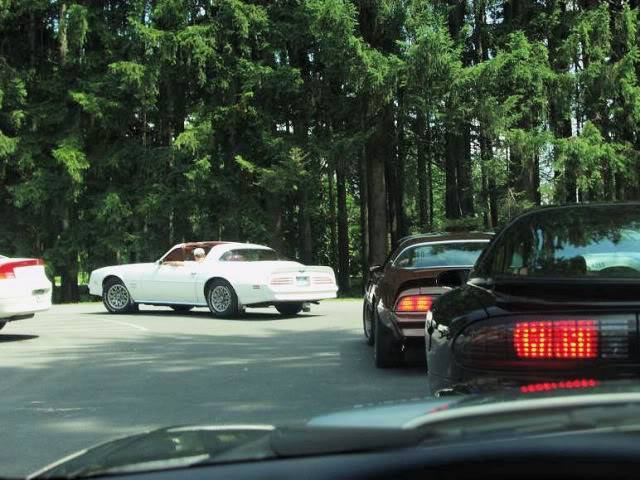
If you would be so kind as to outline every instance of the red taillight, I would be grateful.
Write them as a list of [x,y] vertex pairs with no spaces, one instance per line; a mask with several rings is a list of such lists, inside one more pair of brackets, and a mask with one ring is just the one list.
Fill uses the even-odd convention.
[[558,321],[545,321],[523,322],[517,323],[514,330],[513,338],[516,354],[519,358],[542,359],[583,359],[596,358],[598,354],[598,341],[599,335],[597,323],[593,320],[562,320]]
[[11,279],[15,278],[15,274],[14,269],[24,267],[35,266],[40,265],[44,265],[44,261],[41,259],[28,259],[24,260],[9,261],[0,265],[0,279]]
[[594,379],[580,379],[576,380],[553,382],[548,382],[525,385],[519,388],[522,393],[528,393],[546,391],[550,391],[560,389],[568,389],[591,388],[598,386],[598,381]]
[[395,311],[398,312],[428,312],[431,308],[433,301],[431,296],[425,295],[411,295],[407,296],[401,297],[397,303]]

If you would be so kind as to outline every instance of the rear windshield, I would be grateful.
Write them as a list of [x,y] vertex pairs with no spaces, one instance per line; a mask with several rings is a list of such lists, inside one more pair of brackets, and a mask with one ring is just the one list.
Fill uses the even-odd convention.
[[271,261],[286,260],[286,258],[282,256],[275,251],[270,249],[235,249],[227,252],[219,259],[222,261],[253,262],[264,261]]
[[571,208],[527,216],[509,228],[497,242],[488,259],[490,263],[488,269],[497,275],[508,276],[591,277],[626,278],[640,278],[640,208],[622,206],[596,207],[589,208]]
[[463,243],[421,244],[406,248],[397,258],[394,262],[395,268],[402,268],[406,269],[463,266],[472,266],[488,242],[465,242]]

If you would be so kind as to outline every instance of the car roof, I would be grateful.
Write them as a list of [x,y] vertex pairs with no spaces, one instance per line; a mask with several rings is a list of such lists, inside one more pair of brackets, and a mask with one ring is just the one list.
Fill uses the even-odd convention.
[[613,209],[622,208],[636,208],[640,209],[640,202],[636,201],[615,202],[611,201],[609,202],[585,202],[568,204],[537,206],[520,213],[512,218],[503,226],[500,233],[508,230],[513,226],[522,220],[529,217],[536,217],[542,215],[546,217],[553,218],[548,214],[555,211],[570,210],[583,210],[609,208]]
[[454,241],[458,241],[469,240],[473,241],[484,240],[489,241],[495,235],[490,232],[479,232],[473,231],[471,232],[443,232],[425,233],[408,236],[403,238],[398,241],[395,248],[404,247],[415,244],[431,242]]
[[219,241],[198,241],[196,242],[188,242],[177,245],[176,247],[180,247],[191,250],[197,248],[212,248],[218,245],[227,244],[231,242]]
[[178,244],[172,248],[178,248],[178,247],[189,250],[192,250],[196,248],[211,248],[219,246],[223,246],[229,249],[246,248],[250,248],[269,249],[271,248],[266,246],[257,244],[247,243],[228,241],[194,241]]
[[524,217],[538,213],[546,213],[550,211],[560,210],[575,209],[608,208],[614,208],[631,207],[640,208],[640,202],[636,201],[611,201],[607,202],[586,202],[563,204],[554,204],[534,207],[525,211],[514,217],[514,219]]

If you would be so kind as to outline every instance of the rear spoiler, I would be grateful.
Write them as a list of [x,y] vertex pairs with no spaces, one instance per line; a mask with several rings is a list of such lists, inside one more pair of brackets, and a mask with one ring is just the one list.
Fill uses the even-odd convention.
[[320,274],[328,274],[335,277],[333,268],[325,266],[303,266],[299,267],[284,267],[275,269],[270,273],[274,274],[278,274],[295,273],[304,274],[308,273],[313,274],[313,273]]

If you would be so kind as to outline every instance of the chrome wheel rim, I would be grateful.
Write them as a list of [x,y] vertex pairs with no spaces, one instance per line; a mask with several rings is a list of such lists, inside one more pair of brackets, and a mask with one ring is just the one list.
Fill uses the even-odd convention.
[[107,296],[107,300],[110,306],[117,310],[123,309],[128,305],[130,300],[128,291],[124,285],[119,284],[115,284],[108,289]]
[[213,288],[210,293],[210,303],[213,308],[216,312],[222,313],[228,310],[231,304],[232,300],[231,293],[228,288],[229,287],[219,285]]

